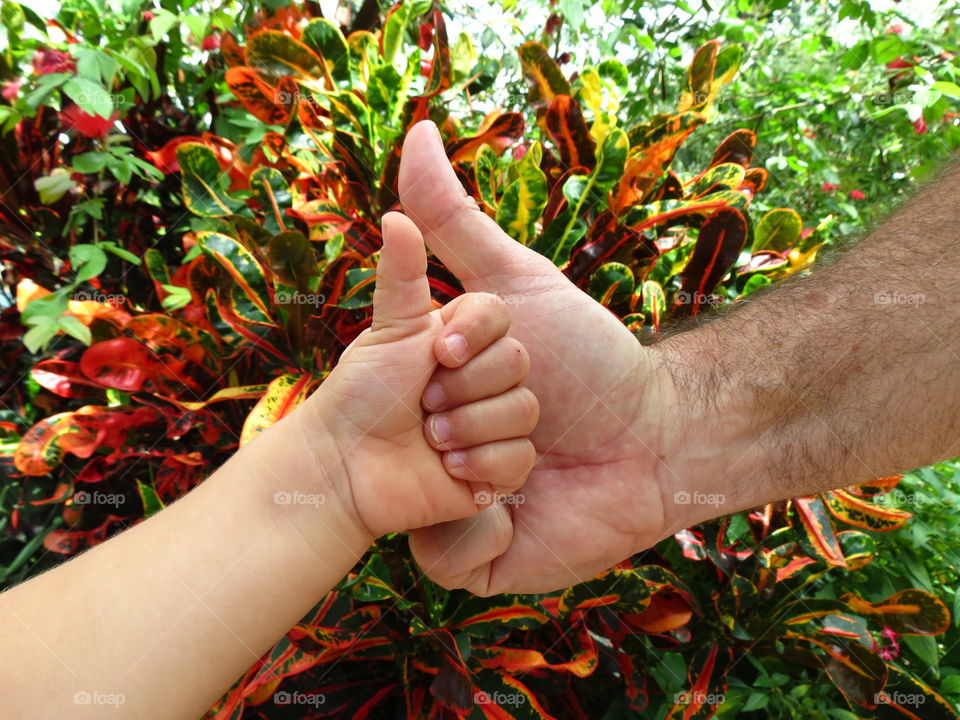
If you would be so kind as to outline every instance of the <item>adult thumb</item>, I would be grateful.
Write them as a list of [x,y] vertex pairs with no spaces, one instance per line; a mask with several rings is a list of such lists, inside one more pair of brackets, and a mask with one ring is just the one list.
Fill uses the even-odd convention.
[[439,132],[431,121],[421,121],[408,130],[403,146],[398,179],[400,199],[405,212],[418,226],[430,248],[449,269],[471,290],[498,291],[500,283],[506,286],[510,279],[504,275],[505,269],[520,260],[537,266],[544,259],[504,233],[494,220],[484,213],[464,190],[447,158]]
[[421,233],[410,219],[399,213],[391,212],[382,217],[383,246],[377,267],[376,283],[373,302],[372,331],[389,327],[400,328],[428,314],[433,309],[429,285],[426,275],[427,264],[425,247]]

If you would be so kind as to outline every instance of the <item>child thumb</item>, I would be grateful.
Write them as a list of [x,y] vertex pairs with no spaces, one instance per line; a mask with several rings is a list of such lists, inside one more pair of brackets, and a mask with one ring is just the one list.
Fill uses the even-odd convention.
[[405,215],[392,211],[382,217],[383,246],[378,263],[373,304],[373,330],[391,327],[400,329],[433,310],[428,281],[426,275],[427,263],[426,252],[422,236],[416,225]]

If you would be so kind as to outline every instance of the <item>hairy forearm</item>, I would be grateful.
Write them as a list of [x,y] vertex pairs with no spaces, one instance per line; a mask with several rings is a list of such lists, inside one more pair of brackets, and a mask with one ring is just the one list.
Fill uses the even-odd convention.
[[960,166],[954,166],[900,209],[867,238],[834,260],[800,277],[791,278],[719,318],[663,341],[656,348],[674,380],[688,444],[672,458],[686,457],[679,471],[671,474],[677,492],[708,492],[722,496],[719,508],[701,507],[693,514],[705,517],[790,497],[819,492],[918,467],[960,453],[960,221]]
[[1,685],[6,711],[17,717],[197,718],[352,567],[369,543],[328,489],[318,468],[304,467],[305,442],[325,443],[325,437],[303,438],[296,413],[277,424],[238,453],[196,490],[150,519],[64,565],[0,595],[4,632],[0,645]]

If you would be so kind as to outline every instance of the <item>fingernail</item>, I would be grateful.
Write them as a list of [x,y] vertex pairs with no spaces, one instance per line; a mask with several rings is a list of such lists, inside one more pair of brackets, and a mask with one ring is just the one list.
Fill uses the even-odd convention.
[[438,139],[442,142],[442,136],[440,132],[439,128],[433,121],[429,120],[427,122],[431,125]]
[[426,406],[431,409],[438,409],[442,407],[444,402],[445,396],[442,386],[438,383],[430,383],[425,389],[423,393],[423,401]]
[[451,430],[450,423],[447,417],[443,415],[432,415],[430,421],[430,430],[436,444],[444,444],[451,438]]
[[450,451],[445,454],[445,461],[448,468],[455,469],[463,467],[465,463],[465,453],[462,451]]
[[464,336],[458,333],[455,333],[447,336],[444,340],[444,344],[447,350],[454,359],[459,362],[465,359],[467,351],[467,342]]

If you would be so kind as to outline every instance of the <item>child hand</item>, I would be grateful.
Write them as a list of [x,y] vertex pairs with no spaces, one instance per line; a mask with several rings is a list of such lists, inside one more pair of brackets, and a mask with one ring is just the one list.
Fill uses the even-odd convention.
[[472,515],[492,500],[493,492],[511,493],[520,487],[532,468],[537,454],[527,436],[536,427],[540,405],[530,390],[518,386],[526,377],[529,363],[525,349],[514,339],[505,337],[511,320],[506,305],[494,295],[475,293],[460,296],[440,309],[433,309],[426,273],[426,255],[422,237],[413,222],[400,213],[388,213],[382,220],[384,243],[378,267],[372,327],[358,337],[300,414],[308,438],[329,434],[341,459],[341,470],[329,477],[339,498],[372,538]]

